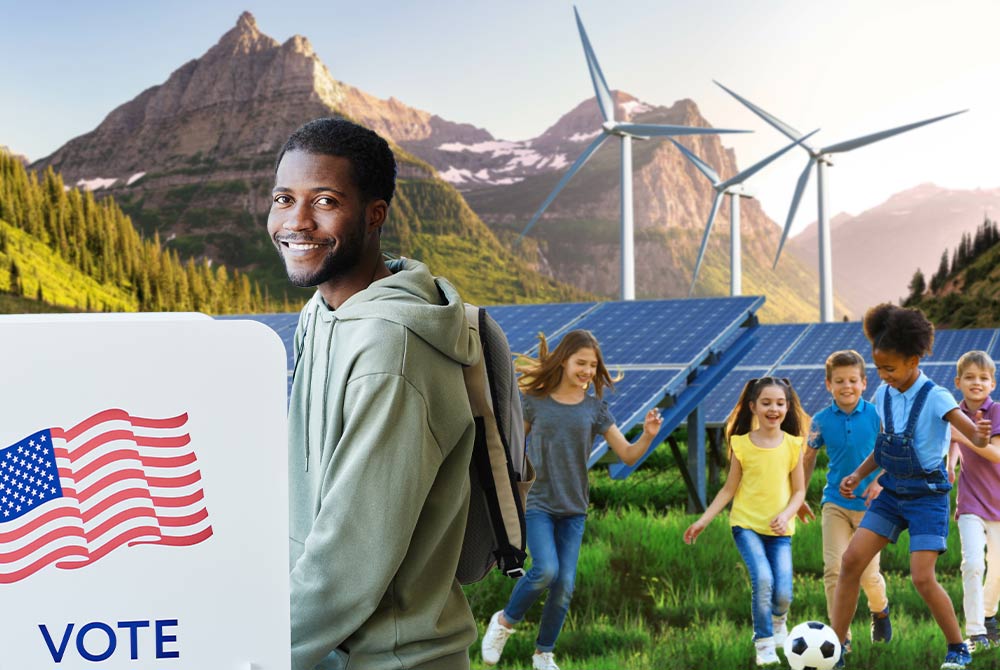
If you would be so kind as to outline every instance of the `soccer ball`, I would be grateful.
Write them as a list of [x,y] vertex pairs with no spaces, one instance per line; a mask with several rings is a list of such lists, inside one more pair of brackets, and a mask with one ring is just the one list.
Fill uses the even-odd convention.
[[839,657],[841,645],[834,630],[821,622],[813,621],[808,621],[795,626],[788,634],[784,644],[784,649],[787,662],[793,670],[828,670],[833,668]]

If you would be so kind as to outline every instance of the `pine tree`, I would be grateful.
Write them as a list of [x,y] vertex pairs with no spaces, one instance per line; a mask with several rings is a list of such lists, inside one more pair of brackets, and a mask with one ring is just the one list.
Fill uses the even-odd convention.
[[[949,273],[948,253],[946,249],[942,254],[938,269],[932,277],[930,283],[930,290],[935,293],[943,287],[947,281]],[[923,280],[922,274],[920,279]]]
[[915,272],[908,286],[910,293],[904,302],[904,306],[912,306],[918,304],[926,289],[925,277],[919,267]]

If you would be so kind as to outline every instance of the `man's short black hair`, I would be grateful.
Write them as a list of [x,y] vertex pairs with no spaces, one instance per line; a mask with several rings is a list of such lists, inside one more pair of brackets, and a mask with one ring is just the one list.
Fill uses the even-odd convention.
[[293,132],[280,151],[275,166],[275,172],[286,152],[301,151],[314,154],[337,156],[345,158],[350,162],[355,182],[365,200],[369,202],[380,199],[389,204],[394,194],[397,166],[392,152],[386,140],[372,130],[341,118],[329,117],[316,119],[305,124]]

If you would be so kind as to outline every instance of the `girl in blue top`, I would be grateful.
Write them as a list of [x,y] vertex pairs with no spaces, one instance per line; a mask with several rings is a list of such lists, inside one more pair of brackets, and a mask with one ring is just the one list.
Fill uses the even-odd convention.
[[960,411],[951,393],[930,381],[919,369],[920,358],[932,351],[934,327],[920,311],[884,303],[868,310],[863,321],[865,335],[872,345],[872,357],[882,382],[873,399],[882,423],[872,454],[839,484],[842,496],[852,498],[860,482],[879,467],[884,471],[877,479],[883,490],[873,499],[843,557],[832,609],[832,626],[842,641],[846,640],[858,595],[860,577],[866,565],[890,542],[895,542],[902,530],[910,530],[910,578],[944,633],[949,647],[941,670],[965,668],[971,661],[949,596],[936,580],[935,566],[938,555],[946,549],[949,520],[949,484],[946,465],[952,426],[981,448],[987,446],[991,427],[990,421],[974,422]]
[[[482,659],[489,666],[498,662],[506,640],[531,606],[545,591],[550,590],[541,617],[532,663],[534,670],[558,670],[552,654],[570,603],[589,500],[587,465],[595,437],[601,434],[618,457],[627,464],[634,464],[650,447],[663,422],[656,408],[646,414],[641,436],[631,444],[617,426],[602,393],[605,388],[613,388],[613,380],[604,363],[597,340],[588,330],[574,330],[566,334],[550,355],[544,335],[540,337],[539,359],[522,361],[519,383],[523,396],[525,431],[528,437],[528,455],[536,470],[536,479],[529,492],[526,507],[526,539],[533,564],[527,574],[518,580],[505,608],[493,614],[482,639]],[[595,394],[587,393],[592,385]]]

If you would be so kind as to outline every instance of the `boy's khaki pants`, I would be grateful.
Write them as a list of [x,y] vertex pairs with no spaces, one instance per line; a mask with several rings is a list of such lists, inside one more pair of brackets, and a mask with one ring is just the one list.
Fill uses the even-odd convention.
[[[832,606],[843,554],[857,529],[864,515],[864,511],[853,511],[829,502],[822,506],[822,532],[824,567],[824,583],[828,615],[832,621]],[[885,581],[880,572],[880,554],[876,554],[862,573],[860,584],[866,595],[870,611],[874,613],[883,611],[888,605]]]

